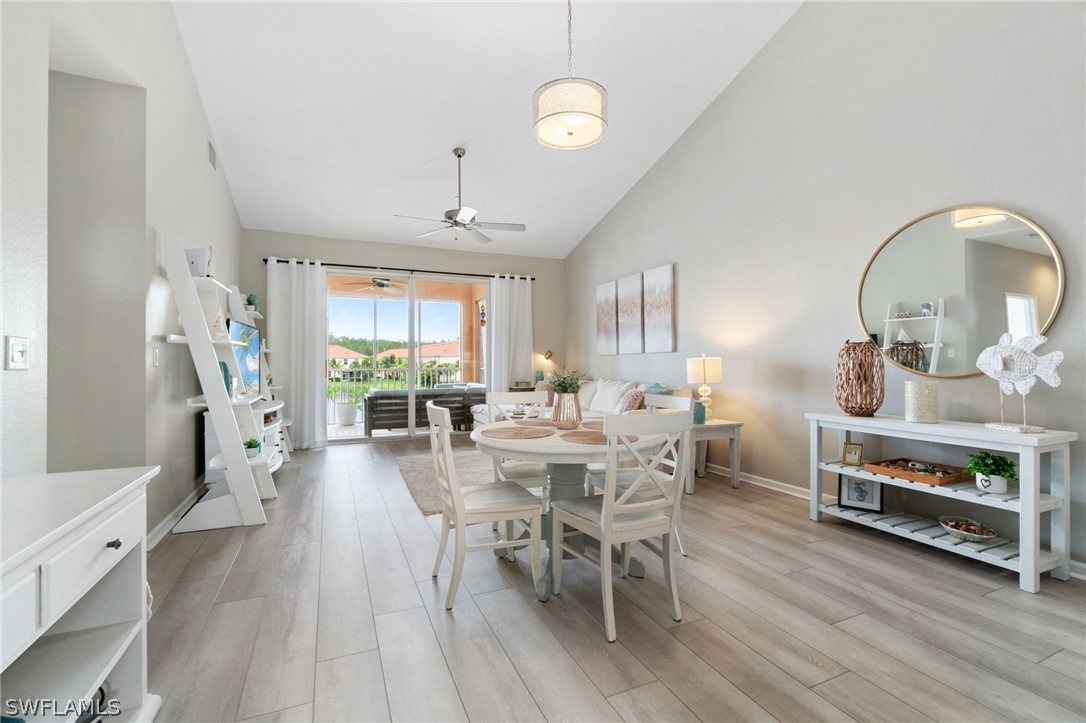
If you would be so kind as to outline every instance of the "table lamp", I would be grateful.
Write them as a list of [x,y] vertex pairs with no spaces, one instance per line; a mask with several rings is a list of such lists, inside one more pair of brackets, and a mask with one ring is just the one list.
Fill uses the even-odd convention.
[[697,401],[702,404],[706,411],[706,419],[712,418],[711,397],[712,390],[710,384],[720,383],[722,379],[722,361],[720,357],[706,357],[704,354],[700,357],[686,359],[687,369],[687,380],[689,384],[699,384],[698,393],[700,397]]

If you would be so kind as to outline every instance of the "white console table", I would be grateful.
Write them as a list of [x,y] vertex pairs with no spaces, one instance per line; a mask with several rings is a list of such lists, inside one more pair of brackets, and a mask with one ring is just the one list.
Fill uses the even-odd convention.
[[2,561],[0,585],[0,671],[0,686],[6,706],[12,699],[19,708],[15,716],[30,721],[74,721],[101,687],[105,690],[107,721],[152,721],[161,705],[160,697],[147,692],[146,517],[145,486],[160,470],[159,466],[36,475],[0,480],[2,499]]
[[[810,426],[810,519],[820,521],[822,514],[829,514],[1018,572],[1021,590],[1039,592],[1041,572],[1049,571],[1053,578],[1066,580],[1069,576],[1070,443],[1078,439],[1076,432],[1050,431],[1039,434],[1019,434],[999,432],[986,428],[983,424],[941,421],[936,424],[906,423],[901,416],[854,417],[838,414],[806,413]],[[836,430],[839,435],[839,449],[856,434],[869,435],[1018,454],[1019,488],[1006,494],[987,494],[978,489],[973,481],[943,486],[934,486],[864,471],[862,467],[842,465],[838,457],[826,461],[822,457],[824,430]],[[985,543],[966,543],[946,533],[937,521],[900,513],[880,514],[822,504],[822,477],[825,472],[840,474],[1018,513],[1019,519],[1018,544],[1001,537]],[[1052,550],[1040,548],[1040,532],[1047,512]],[[1046,454],[1050,455],[1049,475],[1042,480],[1042,458]]]

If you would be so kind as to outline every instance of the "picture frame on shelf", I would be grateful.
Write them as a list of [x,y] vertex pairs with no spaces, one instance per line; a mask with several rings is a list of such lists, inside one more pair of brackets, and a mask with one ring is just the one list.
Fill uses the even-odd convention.
[[838,506],[842,508],[874,512],[882,514],[884,510],[882,488],[882,484],[876,481],[857,478],[842,474],[838,474]]
[[862,465],[862,454],[863,444],[860,443],[844,442],[841,458],[841,463],[845,465],[858,467]]

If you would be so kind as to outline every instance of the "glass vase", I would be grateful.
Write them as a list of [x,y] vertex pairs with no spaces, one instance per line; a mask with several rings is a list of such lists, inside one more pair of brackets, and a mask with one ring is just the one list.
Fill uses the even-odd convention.
[[552,411],[552,420],[557,428],[565,430],[574,429],[580,426],[582,419],[577,393],[555,393]]

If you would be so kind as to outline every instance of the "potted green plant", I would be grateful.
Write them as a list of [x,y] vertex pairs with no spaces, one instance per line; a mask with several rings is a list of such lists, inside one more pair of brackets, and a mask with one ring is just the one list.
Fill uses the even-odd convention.
[[1006,457],[985,451],[980,452],[969,455],[970,459],[964,470],[965,472],[975,474],[977,486],[980,490],[990,493],[999,494],[1006,493],[1008,481],[1017,482],[1015,463]]
[[350,426],[355,424],[357,420],[357,415],[363,396],[363,390],[358,385],[341,391],[339,399],[336,406],[337,423],[342,426]]
[[574,429],[580,425],[582,420],[578,394],[580,390],[584,375],[574,370],[554,374],[551,378],[554,394],[552,413],[552,420],[558,429]]
[[248,457],[253,458],[257,457],[261,450],[261,442],[256,438],[249,438],[244,441],[245,450]]

